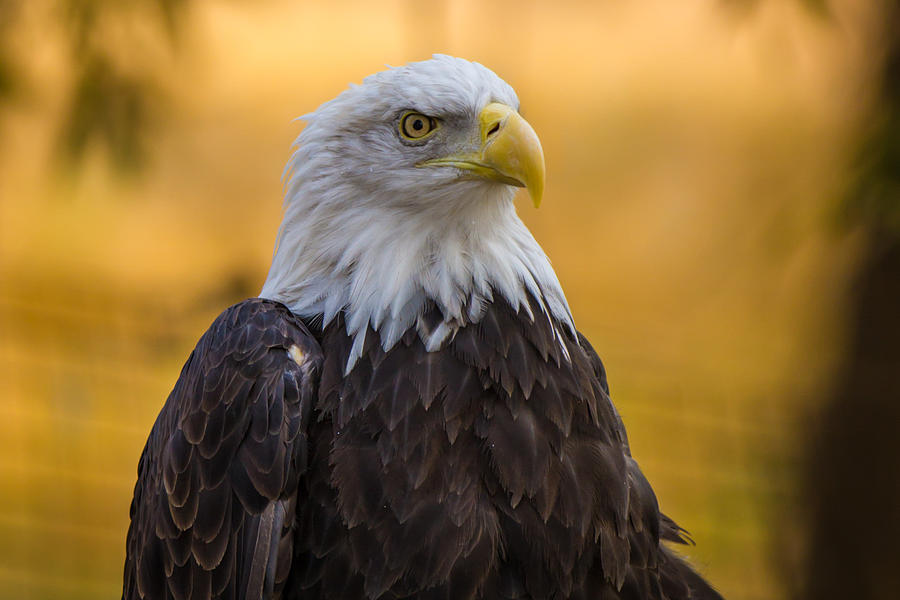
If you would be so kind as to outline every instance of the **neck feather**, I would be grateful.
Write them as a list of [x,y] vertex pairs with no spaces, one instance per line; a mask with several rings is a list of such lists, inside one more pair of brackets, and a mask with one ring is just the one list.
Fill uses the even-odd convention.
[[[413,326],[429,351],[438,350],[459,328],[479,321],[497,293],[513,307],[527,312],[530,318],[548,318],[575,333],[572,318],[563,292],[544,252],[516,214],[511,191],[507,187],[473,188],[467,200],[425,210],[420,206],[404,210],[395,203],[365,203],[350,209],[304,197],[301,185],[288,200],[272,265],[260,296],[282,302],[302,318],[321,319],[323,328],[343,311],[348,335],[355,339],[347,367],[349,373],[362,351],[368,328],[378,332],[385,351],[389,349]],[[444,321],[436,326],[421,318],[429,301],[437,305]],[[528,296],[535,298],[544,315],[532,315]]]

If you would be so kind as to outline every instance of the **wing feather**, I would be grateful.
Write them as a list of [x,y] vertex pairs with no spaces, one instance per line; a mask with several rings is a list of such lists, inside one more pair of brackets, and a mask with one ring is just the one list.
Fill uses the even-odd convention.
[[[152,599],[271,598],[290,572],[299,477],[306,471],[307,431],[322,361],[321,349],[306,327],[280,303],[255,298],[233,306],[220,315],[198,343],[152,429],[140,461],[127,539],[123,600]],[[296,362],[289,351],[293,345],[301,349],[302,362]]]

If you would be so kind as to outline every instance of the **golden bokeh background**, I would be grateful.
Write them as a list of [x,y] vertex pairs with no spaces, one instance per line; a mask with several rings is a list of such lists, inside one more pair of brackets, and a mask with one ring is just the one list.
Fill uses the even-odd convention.
[[[657,492],[662,508],[692,533],[698,544],[685,552],[730,600],[786,599],[799,544],[784,544],[784,533],[796,528],[797,482],[808,418],[822,402],[846,337],[846,291],[862,245],[857,232],[833,227],[835,208],[852,178],[852,160],[871,101],[879,11],[852,0],[829,2],[827,11],[802,1],[634,0],[624,2],[425,0],[303,2],[222,0],[1,2],[0,37],[18,83],[0,103],[0,599],[117,597],[120,593],[125,533],[137,459],[155,417],[195,342],[222,308],[257,293],[263,283],[280,217],[282,169],[301,124],[292,120],[376,70],[444,52],[483,62],[517,89],[524,113],[543,140],[549,174],[544,204],[538,212],[522,201],[519,211],[553,261],[580,327],[602,356],[636,456]],[[106,132],[70,141],[84,53],[106,57],[112,71],[139,85],[117,89],[142,101]],[[108,141],[133,124],[137,133],[119,146]]]

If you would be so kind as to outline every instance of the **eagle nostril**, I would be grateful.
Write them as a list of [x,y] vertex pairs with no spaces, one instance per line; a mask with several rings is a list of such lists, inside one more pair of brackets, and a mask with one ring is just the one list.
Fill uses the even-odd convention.
[[498,120],[491,128],[487,133],[485,137],[489,137],[498,132],[500,128],[501,124]]

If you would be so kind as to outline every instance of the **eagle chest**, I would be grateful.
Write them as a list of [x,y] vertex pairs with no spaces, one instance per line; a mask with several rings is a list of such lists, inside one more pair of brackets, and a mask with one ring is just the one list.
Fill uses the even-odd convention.
[[385,353],[372,330],[362,356],[347,376],[342,373],[352,341],[338,321],[321,335],[325,361],[319,393],[318,421],[313,430],[308,505],[300,516],[300,563],[312,572],[307,585],[337,577],[372,599],[388,591],[401,594],[436,586],[452,590],[452,597],[466,597],[488,585],[500,585],[504,570],[533,563],[548,571],[545,575],[571,580],[590,560],[597,524],[592,520],[597,499],[593,484],[601,455],[596,448],[612,442],[597,425],[599,385],[582,353],[566,359],[551,327],[536,328],[530,319],[509,309],[489,312],[481,323],[462,328],[441,350],[428,353],[414,331]]

